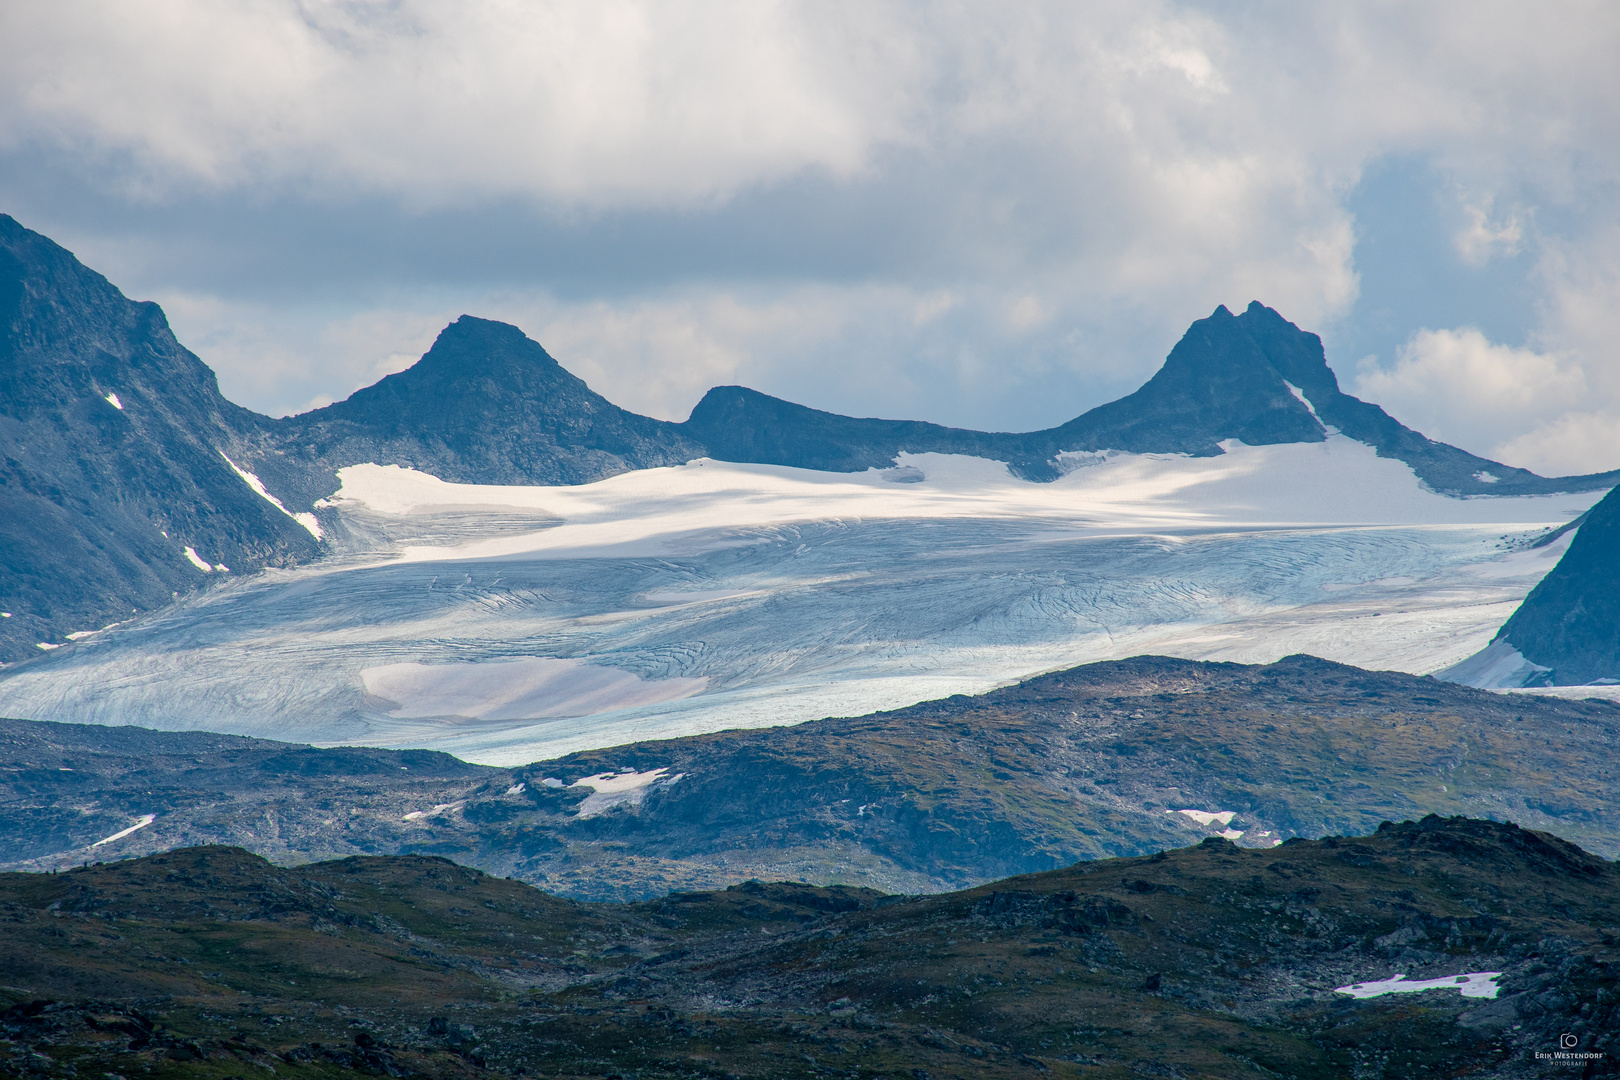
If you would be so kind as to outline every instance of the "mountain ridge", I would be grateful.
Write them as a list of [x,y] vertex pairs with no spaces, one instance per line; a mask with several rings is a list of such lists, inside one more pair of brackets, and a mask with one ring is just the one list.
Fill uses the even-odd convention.
[[275,421],[222,397],[212,371],[175,339],[157,305],[132,301],[60,246],[0,214],[0,569],[0,663],[19,661],[66,642],[70,635],[152,609],[224,575],[308,561],[328,550],[321,533],[341,533],[342,517],[317,505],[338,488],[337,469],[367,461],[409,466],[452,481],[493,484],[577,484],[701,457],[844,472],[889,467],[902,452],[965,454],[1002,461],[1027,481],[1055,480],[1063,452],[1112,450],[1216,456],[1228,438],[1256,444],[1322,441],[1330,425],[1406,463],[1434,490],[1451,495],[1508,495],[1590,490],[1620,482],[1620,472],[1547,479],[1427,439],[1374,406],[1340,392],[1320,341],[1256,301],[1237,317],[1223,306],[1190,327],[1158,372],[1137,392],[1043,432],[988,433],[912,421],[852,418],[814,410],[741,387],[712,388],[681,424],[624,411],[589,388],[516,327],[465,315],[445,329],[419,362],[324,408]]

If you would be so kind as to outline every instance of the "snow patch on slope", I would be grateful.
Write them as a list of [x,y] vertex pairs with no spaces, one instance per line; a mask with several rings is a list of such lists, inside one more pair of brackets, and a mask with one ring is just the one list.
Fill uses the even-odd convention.
[[323,536],[322,529],[314,513],[296,513],[289,511],[277,497],[270,493],[256,475],[241,468],[221,450],[221,456],[235,473],[258,495],[308,531],[317,540],[321,540]]
[[1494,981],[1502,976],[1503,972],[1472,972],[1459,975],[1427,980],[1408,980],[1404,974],[1397,974],[1386,980],[1354,984],[1336,988],[1335,992],[1363,999],[1394,993],[1418,992],[1435,989],[1457,989],[1463,997],[1496,998],[1499,988]]
[[127,828],[95,842],[89,846],[93,849],[116,841],[126,837],[152,824],[156,820],[156,815],[151,813],[141,816],[135,824]]
[[1437,679],[1488,690],[1518,689],[1552,669],[1534,663],[1526,658],[1510,643],[1504,639],[1498,639],[1473,656],[1435,673]]
[[641,805],[653,784],[661,783],[666,786],[680,780],[686,774],[676,774],[666,778],[668,766],[645,772],[632,770],[596,774],[574,782],[570,787],[584,787],[592,790],[592,794],[581,802],[576,811],[576,816],[582,818],[594,816],[618,805]]

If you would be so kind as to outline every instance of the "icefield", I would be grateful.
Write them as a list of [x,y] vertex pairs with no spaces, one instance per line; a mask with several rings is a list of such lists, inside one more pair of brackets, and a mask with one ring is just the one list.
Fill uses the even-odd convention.
[[1406,466],[1339,435],[1323,443],[1252,447],[1229,442],[1225,456],[1070,454],[1065,477],[1046,485],[1015,479],[1000,462],[935,455],[906,456],[893,468],[849,475],[704,460],[569,488],[454,485],[400,467],[351,466],[329,504],[346,522],[349,545],[313,566],[228,580],[140,621],[93,634],[0,676],[0,714],[28,718],[226,732],[299,741],[442,749],[474,761],[505,765],[631,741],[856,714],[985,689],[1069,665],[1147,653],[1260,663],[1299,651],[1375,669],[1433,673],[1479,651],[1570,540],[1531,549],[1528,541],[1582,513],[1604,494],[1456,499],[1426,491]]

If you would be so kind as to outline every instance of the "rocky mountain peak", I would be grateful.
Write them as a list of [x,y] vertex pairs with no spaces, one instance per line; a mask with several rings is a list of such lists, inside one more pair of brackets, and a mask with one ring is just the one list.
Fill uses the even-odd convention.
[[170,602],[176,596],[218,576],[311,557],[320,550],[309,532],[256,494],[226,461],[261,419],[222,398],[212,371],[176,340],[157,304],[134,302],[60,246],[0,214],[0,570],[0,608],[14,614],[0,623],[0,662],[40,655],[39,645],[58,645],[66,632],[94,628]]
[[1221,305],[1207,318],[1193,322],[1156,374],[1136,393],[1098,408],[1057,430],[1081,444],[1062,449],[1119,449],[1143,452],[1183,452],[1198,455],[1218,454],[1220,443],[1233,438],[1251,445],[1323,441],[1326,433],[1310,407],[1296,395],[1249,330],[1254,310],[1269,311],[1256,303],[1240,318]]

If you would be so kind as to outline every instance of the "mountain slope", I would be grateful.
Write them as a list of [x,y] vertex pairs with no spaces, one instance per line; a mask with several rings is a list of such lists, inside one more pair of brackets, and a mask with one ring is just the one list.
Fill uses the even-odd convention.
[[261,419],[222,397],[212,371],[175,340],[158,305],[132,302],[62,248],[0,214],[0,611],[0,661],[38,655],[35,642],[62,643],[65,633],[111,622],[163,605],[217,576],[216,564],[237,573],[310,559],[321,551],[310,532],[255,493],[223,458]]
[[[1491,685],[1573,685],[1620,681],[1620,491],[1618,487],[1588,512],[1558,564],[1536,586],[1502,628],[1486,652],[1507,659],[1515,655],[1522,661],[1511,673],[1517,677]],[[1467,671],[1459,672],[1459,681],[1468,681],[1474,667],[1481,667],[1477,660]]]
[[[711,888],[756,877],[858,882],[893,892],[936,891],[1107,856],[1142,854],[1219,834],[1261,848],[1295,837],[1370,830],[1381,820],[1438,814],[1506,818],[1552,832],[1606,856],[1620,851],[1620,812],[1614,807],[1612,749],[1620,737],[1620,710],[1606,703],[1510,698],[1390,672],[1369,672],[1304,656],[1252,666],[1144,657],[1075,668],[974,697],[958,696],[892,712],[617,746],[509,769],[480,768],[431,752],[312,748],[225,736],[0,720],[0,867],[49,869],[203,842],[238,844],[272,859],[297,861],[354,854],[434,853],[583,899],[641,899],[675,888]],[[91,848],[147,816],[155,819],[132,834]]]
[[[233,848],[201,847],[53,875],[0,874],[8,946],[0,957],[0,1029],[14,1074],[45,1077],[118,1076],[341,1075],[804,1078],[829,1077],[1263,1078],[1527,1077],[1614,1074],[1620,870],[1566,842],[1510,825],[1432,817],[1349,836],[1247,852],[1218,839],[1144,858],[1099,861],[937,896],[885,896],[866,889],[752,882],[721,892],[675,893],[636,905],[576,904],[434,858],[361,858],[282,869]],[[1341,989],[1395,977],[1436,986],[1432,990],[1357,998]],[[1572,1063],[1544,1057],[1562,1049],[1585,1055]]]

